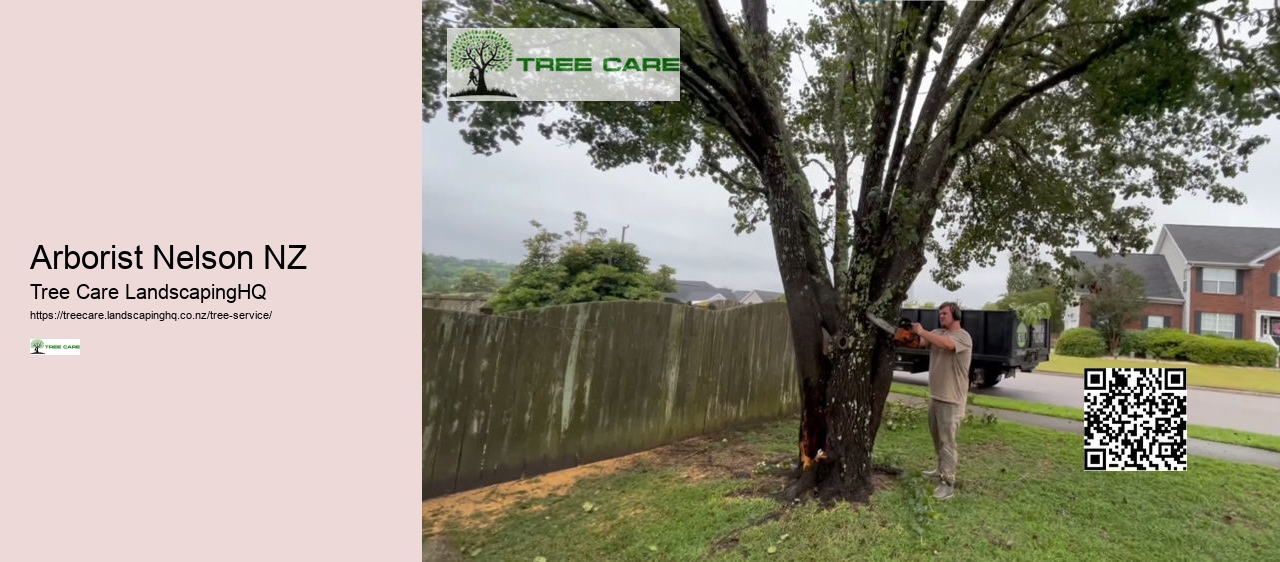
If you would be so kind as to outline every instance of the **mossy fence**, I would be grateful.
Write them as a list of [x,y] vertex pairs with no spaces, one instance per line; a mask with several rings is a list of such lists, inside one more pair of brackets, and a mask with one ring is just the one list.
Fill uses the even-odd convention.
[[599,302],[537,309],[512,316],[496,316],[423,308],[423,494],[426,499],[641,451],[698,434],[798,412],[799,395],[785,303],[769,303],[716,311],[656,302]]

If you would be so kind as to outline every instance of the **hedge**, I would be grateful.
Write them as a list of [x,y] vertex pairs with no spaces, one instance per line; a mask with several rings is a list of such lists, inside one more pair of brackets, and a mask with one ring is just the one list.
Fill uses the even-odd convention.
[[1196,363],[1239,366],[1276,367],[1277,349],[1269,344],[1260,342],[1198,336],[1192,336],[1178,347],[1176,355],[1180,359]]
[[[1192,335],[1177,329],[1163,328],[1151,330],[1146,339],[1146,357],[1155,359],[1178,360],[1181,346],[1192,339],[1200,336]],[[1185,356],[1180,359],[1185,360]]]
[[1082,327],[1066,330],[1057,341],[1055,352],[1060,355],[1078,357],[1099,357],[1106,354],[1107,347],[1101,335],[1095,329]]
[[1147,345],[1150,335],[1150,331],[1144,330],[1126,330],[1120,342],[1120,348],[1118,352],[1121,355],[1128,355],[1132,354],[1138,357],[1147,357],[1148,351]]
[[[1206,335],[1189,334],[1178,329],[1160,328],[1145,330],[1127,330],[1122,338],[1118,354],[1166,360],[1187,361],[1202,364],[1240,366],[1276,367],[1277,348],[1261,342],[1227,339],[1216,334]],[[1100,335],[1090,328],[1079,328],[1066,331],[1059,341],[1056,353],[1066,356],[1087,357],[1097,357],[1106,354],[1106,347]]]

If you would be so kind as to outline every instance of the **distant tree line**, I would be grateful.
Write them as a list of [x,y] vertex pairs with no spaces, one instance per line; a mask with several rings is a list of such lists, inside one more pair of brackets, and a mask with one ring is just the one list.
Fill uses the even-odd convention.
[[490,294],[509,281],[515,265],[484,259],[466,259],[449,256],[424,253],[422,257],[422,287],[424,293],[476,292]]
[[423,253],[423,293],[492,293],[489,304],[495,313],[500,313],[561,304],[616,300],[661,301],[664,293],[677,291],[673,268],[662,264],[656,271],[648,271],[649,258],[641,254],[636,245],[608,237],[605,229],[590,230],[586,214],[578,210],[574,215],[574,228],[561,232],[551,232],[536,220],[530,221],[536,232],[523,241],[527,254],[520,264],[512,265],[484,259],[467,259]]

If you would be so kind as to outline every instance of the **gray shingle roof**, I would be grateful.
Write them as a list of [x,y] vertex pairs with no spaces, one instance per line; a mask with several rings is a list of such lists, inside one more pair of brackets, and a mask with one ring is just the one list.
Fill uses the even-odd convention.
[[[751,290],[732,290],[725,288],[716,287],[705,281],[681,280],[676,280],[677,292],[671,293],[664,293],[664,297],[686,303],[690,302],[706,300],[717,294],[721,295],[726,300],[734,302],[741,302],[743,298],[750,294]],[[771,301],[782,295],[782,292],[763,291],[757,290],[757,292],[765,302]]]
[[1096,267],[1103,264],[1122,265],[1137,274],[1144,280],[1147,297],[1183,300],[1179,284],[1174,277],[1165,257],[1159,254],[1136,254],[1130,253],[1123,257],[1113,254],[1106,259],[1099,258],[1095,252],[1075,251],[1071,254],[1080,261],[1082,267],[1087,268]]
[[727,289],[718,288],[704,281],[676,280],[677,292],[673,293],[665,293],[664,296],[669,297],[673,297],[683,302],[688,302],[704,300],[711,297],[712,295],[719,294],[727,300],[736,302],[740,299],[735,298],[733,292]]
[[761,297],[764,302],[771,302],[782,296],[783,292],[767,291],[761,290],[757,290],[756,293]]
[[1166,225],[1166,228],[1187,260],[1191,262],[1202,262],[1232,264],[1246,264],[1263,254],[1280,246],[1280,228],[1238,227],[1194,225]]

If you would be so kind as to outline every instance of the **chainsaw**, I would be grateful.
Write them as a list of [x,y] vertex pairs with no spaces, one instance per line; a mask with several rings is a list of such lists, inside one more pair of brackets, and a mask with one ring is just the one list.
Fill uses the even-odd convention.
[[913,332],[913,322],[905,318],[900,319],[896,327],[885,320],[869,312],[868,311],[867,316],[872,323],[892,336],[893,340],[898,347],[917,348],[922,347],[922,341],[919,335]]

